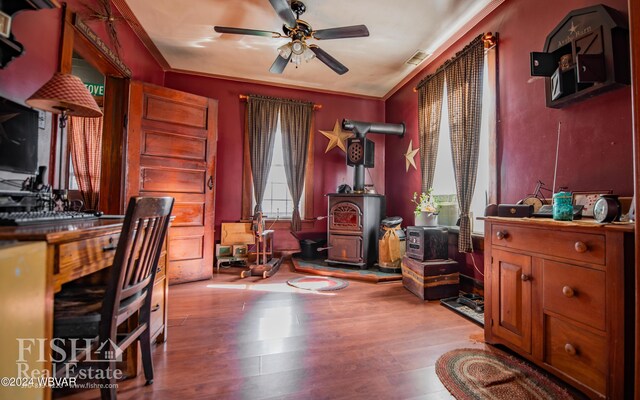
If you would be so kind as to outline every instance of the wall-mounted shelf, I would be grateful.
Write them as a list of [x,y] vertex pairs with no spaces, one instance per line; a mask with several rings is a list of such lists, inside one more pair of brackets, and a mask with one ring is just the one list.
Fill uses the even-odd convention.
[[[26,10],[36,10],[46,8],[55,8],[57,3],[52,0],[20,0],[2,1],[0,0],[0,11],[8,15],[13,19],[14,16],[21,11]],[[19,57],[23,51],[23,46],[10,33],[9,37],[0,36],[0,68],[3,68],[15,58]]]
[[603,5],[599,5],[571,11],[547,37],[543,52],[531,52],[531,76],[546,76],[546,107],[559,108],[567,105],[622,86],[630,84],[630,66],[627,18],[618,11]]

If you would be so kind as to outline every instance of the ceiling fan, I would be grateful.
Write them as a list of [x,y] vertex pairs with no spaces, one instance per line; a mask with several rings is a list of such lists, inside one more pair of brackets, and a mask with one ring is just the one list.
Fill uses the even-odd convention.
[[334,71],[341,75],[347,72],[348,68],[315,44],[307,44],[307,40],[312,39],[318,40],[363,37],[369,36],[369,31],[365,25],[357,25],[317,30],[313,30],[309,23],[299,18],[306,10],[305,4],[296,0],[292,1],[290,6],[287,0],[269,0],[271,5],[284,23],[282,28],[284,35],[278,32],[230,27],[215,26],[214,30],[219,33],[248,35],[278,38],[291,38],[290,42],[278,48],[279,54],[269,70],[273,73],[281,74],[289,62],[299,65],[303,60],[307,62],[316,57]]

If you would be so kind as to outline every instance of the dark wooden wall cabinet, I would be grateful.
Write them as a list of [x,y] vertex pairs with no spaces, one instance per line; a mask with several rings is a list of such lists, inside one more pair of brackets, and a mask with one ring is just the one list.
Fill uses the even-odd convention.
[[546,76],[546,107],[559,108],[569,104],[621,86],[630,84],[630,67],[628,21],[627,17],[616,10],[602,4],[573,11],[566,16],[547,37],[543,52],[531,52],[531,76]]
[[0,14],[0,68],[4,68],[8,63],[22,54],[24,50],[23,46],[11,34],[7,37],[2,34],[6,27],[11,25],[11,19],[18,13],[24,10],[37,10],[41,9],[54,8],[55,4],[49,0],[6,0],[0,2],[0,12],[6,14],[9,18]]
[[521,219],[490,217],[485,221],[485,338],[488,343],[504,345],[579,389],[592,398],[606,398],[615,399],[630,398],[633,389],[633,343],[631,330],[634,325],[633,284],[634,275],[633,224],[598,224],[592,221],[561,222],[550,220]]

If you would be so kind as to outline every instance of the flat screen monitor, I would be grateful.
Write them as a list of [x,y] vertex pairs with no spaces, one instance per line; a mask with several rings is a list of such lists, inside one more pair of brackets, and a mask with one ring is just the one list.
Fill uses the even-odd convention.
[[38,157],[38,112],[34,110],[0,97],[0,170],[31,174],[35,173],[37,169]]

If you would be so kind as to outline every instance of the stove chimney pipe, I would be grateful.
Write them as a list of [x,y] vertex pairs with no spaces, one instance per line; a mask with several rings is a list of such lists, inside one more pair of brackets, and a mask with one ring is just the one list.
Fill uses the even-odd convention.
[[403,137],[405,132],[405,127],[404,123],[397,124],[369,122],[358,121],[343,119],[342,124],[342,129],[353,131],[356,135],[356,137],[363,137],[368,133],[373,133],[389,135],[395,135]]
[[[404,123],[396,124],[358,121],[343,119],[342,124],[342,129],[353,131],[357,139],[358,138],[364,138],[366,134],[371,133],[377,134],[394,135],[403,137],[406,129]],[[355,193],[364,193],[365,180],[364,165],[354,165],[354,185],[353,189]]]

